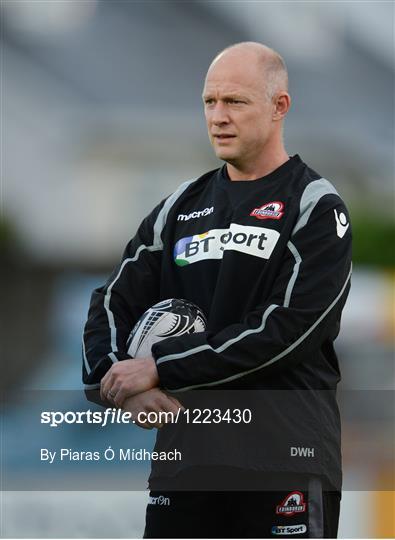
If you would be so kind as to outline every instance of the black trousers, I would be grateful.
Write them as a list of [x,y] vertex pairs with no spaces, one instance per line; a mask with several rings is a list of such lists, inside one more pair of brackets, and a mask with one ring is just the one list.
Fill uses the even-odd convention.
[[337,538],[341,492],[323,490],[319,477],[311,477],[300,486],[291,481],[288,490],[258,491],[151,491],[146,514],[146,523],[144,538],[281,538]]

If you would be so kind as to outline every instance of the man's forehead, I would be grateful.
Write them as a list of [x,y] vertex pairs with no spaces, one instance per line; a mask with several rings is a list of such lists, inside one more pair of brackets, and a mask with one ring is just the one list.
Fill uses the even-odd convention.
[[236,77],[207,77],[205,83],[203,91],[203,95],[219,93],[229,95],[254,94],[261,94],[263,85],[262,80],[258,81],[257,79],[248,80],[248,79],[241,80]]
[[244,64],[239,62],[220,61],[209,67],[205,82],[205,88],[216,86],[226,87],[227,90],[234,89],[240,90],[243,88],[252,90],[256,90],[264,84],[264,71],[261,65],[257,64],[256,62]]
[[204,95],[207,94],[217,93],[218,92],[226,94],[240,94],[251,89],[248,86],[237,83],[235,83],[218,80],[219,81],[206,81],[203,92]]

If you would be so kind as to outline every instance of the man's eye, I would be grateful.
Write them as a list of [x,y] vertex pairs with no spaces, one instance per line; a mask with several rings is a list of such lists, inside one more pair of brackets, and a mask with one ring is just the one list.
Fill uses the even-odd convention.
[[204,101],[206,105],[209,105],[213,103],[214,101],[213,99],[207,98],[209,99],[205,99]]

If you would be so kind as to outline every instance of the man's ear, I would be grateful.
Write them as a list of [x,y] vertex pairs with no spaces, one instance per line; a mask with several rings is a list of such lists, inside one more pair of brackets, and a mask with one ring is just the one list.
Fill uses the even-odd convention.
[[289,111],[291,104],[291,100],[290,95],[286,92],[279,92],[274,98],[274,108],[272,120],[277,121],[283,119]]

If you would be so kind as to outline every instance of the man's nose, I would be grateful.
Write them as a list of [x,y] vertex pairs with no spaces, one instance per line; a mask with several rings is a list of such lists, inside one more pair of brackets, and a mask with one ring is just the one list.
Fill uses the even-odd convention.
[[212,111],[212,121],[215,125],[219,125],[230,122],[229,121],[229,116],[226,108],[224,104],[223,104],[219,102],[217,103],[216,103]]

